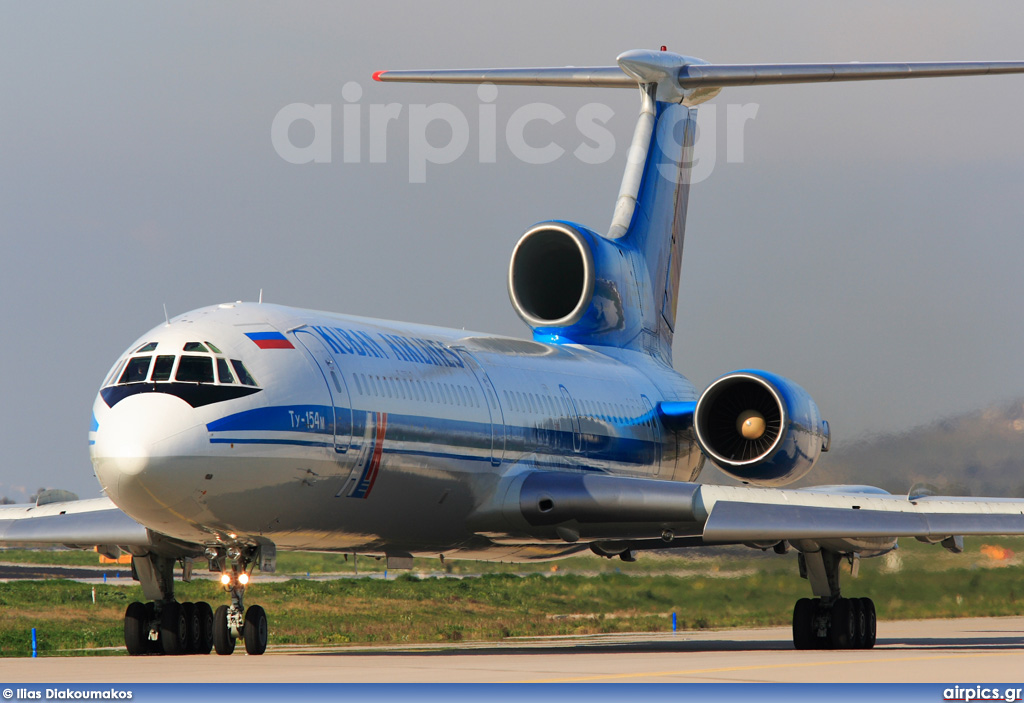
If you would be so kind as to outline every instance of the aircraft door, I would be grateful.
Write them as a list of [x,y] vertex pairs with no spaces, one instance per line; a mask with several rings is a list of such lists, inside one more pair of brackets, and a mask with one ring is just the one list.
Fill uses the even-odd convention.
[[505,445],[505,426],[503,413],[496,390],[489,376],[476,359],[469,351],[462,347],[452,347],[464,360],[469,368],[473,373],[482,391],[489,414],[491,429],[491,464],[498,467],[503,460]]
[[344,377],[329,350],[316,336],[307,330],[294,330],[295,337],[306,349],[315,361],[324,379],[332,403],[328,415],[334,429],[334,448],[337,453],[346,453],[351,443],[352,425],[352,411],[350,395]]
[[641,395],[645,419],[644,425],[648,430],[645,439],[652,442],[652,463],[656,475],[660,473],[662,460],[663,450],[662,440],[659,420],[651,402],[646,395]]
[[582,453],[582,440],[579,417],[574,400],[564,384],[559,386],[562,396],[563,404],[572,426],[573,436],[573,449],[575,453]]

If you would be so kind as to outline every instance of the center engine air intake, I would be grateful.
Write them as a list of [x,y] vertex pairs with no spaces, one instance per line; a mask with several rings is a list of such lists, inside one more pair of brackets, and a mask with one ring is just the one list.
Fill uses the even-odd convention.
[[537,341],[626,346],[641,333],[643,321],[639,299],[640,290],[649,295],[649,284],[636,268],[637,260],[631,251],[616,240],[609,240],[580,225],[561,221],[547,221],[533,226],[521,237],[512,254],[508,278],[509,296],[515,311],[534,331]]
[[592,299],[595,283],[594,262],[589,243],[577,229],[555,222],[545,222],[537,225],[526,232],[513,250],[509,273],[509,294],[516,313],[533,328],[572,326],[582,319]]
[[828,423],[822,420],[816,404],[801,387],[785,378],[765,372],[749,370],[728,374],[712,383],[699,399],[694,412],[694,429],[702,451],[724,472],[742,481],[760,485],[785,485],[802,477],[813,467],[822,451],[827,451],[829,439]]

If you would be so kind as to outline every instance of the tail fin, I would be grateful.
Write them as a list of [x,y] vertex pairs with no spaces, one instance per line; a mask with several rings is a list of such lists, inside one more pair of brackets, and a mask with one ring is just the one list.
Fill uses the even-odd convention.
[[640,346],[670,362],[678,298],[696,125],[697,108],[657,100],[657,85],[643,84],[643,104],[627,159],[627,165],[607,238],[615,240],[641,258],[633,267],[640,293],[642,328]]
[[[516,309],[541,337],[646,350],[669,364],[675,323],[696,123],[696,106],[714,97],[726,86],[1024,73],[1024,62],[845,63],[841,64],[716,64],[664,51],[636,50],[619,55],[616,66],[518,69],[379,71],[372,76],[379,81],[628,88],[640,86],[643,102],[609,232],[602,237],[570,223],[542,223],[526,233],[517,250],[531,237],[527,263],[543,263],[528,292],[535,301],[555,296],[561,304],[549,317],[537,314],[511,288],[519,277],[514,253],[509,289]],[[593,293],[602,262],[612,279],[604,297]],[[566,267],[576,270],[575,282],[541,280],[545,273],[566,278]],[[619,274],[632,275],[636,282],[626,281]]]

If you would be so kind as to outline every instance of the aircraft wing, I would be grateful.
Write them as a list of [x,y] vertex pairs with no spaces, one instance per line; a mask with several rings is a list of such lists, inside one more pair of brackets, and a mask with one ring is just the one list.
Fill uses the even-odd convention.
[[559,537],[568,541],[660,539],[671,545],[686,537],[686,544],[770,543],[786,540],[832,540],[913,537],[932,542],[963,535],[1024,535],[1024,499],[924,497],[897,496],[868,486],[832,486],[803,489],[783,489],[689,483],[593,474],[537,471],[520,475],[518,490],[509,490],[503,513],[508,519],[513,513],[512,501],[532,534],[546,538]]
[[0,506],[0,543],[51,544],[62,544],[82,547],[106,545],[129,546],[152,546],[154,542],[152,532],[121,511],[107,498],[92,499],[49,503],[42,505],[29,504]]
[[838,486],[790,490],[716,486],[702,486],[701,493],[707,515],[701,535],[710,543],[758,541],[913,537],[936,542],[951,536],[1024,534],[1024,500],[993,498],[953,498],[937,496],[912,497],[891,495],[863,487]]

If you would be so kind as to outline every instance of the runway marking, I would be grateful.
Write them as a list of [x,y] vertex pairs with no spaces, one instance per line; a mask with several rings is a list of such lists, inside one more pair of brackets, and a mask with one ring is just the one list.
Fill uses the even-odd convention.
[[[509,681],[509,683],[563,683],[618,680],[634,678],[688,676],[703,674],[771,669],[802,668],[871,663],[872,659],[857,659],[855,660],[834,660],[828,661],[769,664],[712,668],[688,670],[597,675],[582,677]],[[903,657],[892,659],[885,659],[885,663],[992,657],[999,656],[1021,656],[1021,651],[1013,652],[993,652],[977,654],[967,654]]]

